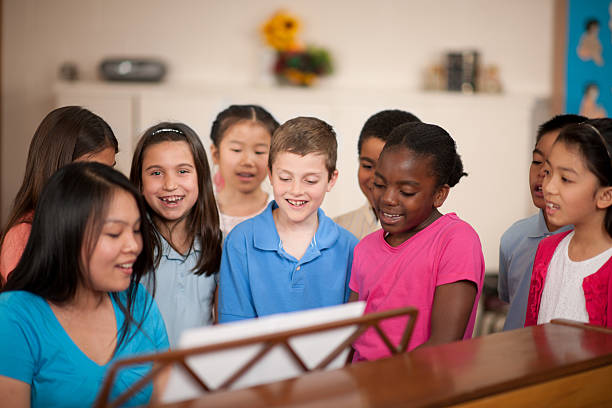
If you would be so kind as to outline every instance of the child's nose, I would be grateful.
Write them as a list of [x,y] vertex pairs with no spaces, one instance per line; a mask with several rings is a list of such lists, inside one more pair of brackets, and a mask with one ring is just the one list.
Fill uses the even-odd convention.
[[397,195],[393,189],[389,188],[384,191],[382,198],[383,202],[384,203],[388,205],[396,205],[397,203]]
[[543,180],[545,176],[545,169],[543,165],[541,165],[538,171],[538,172],[537,176],[539,180]]
[[556,185],[554,181],[551,177],[545,177],[544,175],[542,185],[542,191],[545,195],[548,194],[554,194],[556,191]]
[[163,186],[165,190],[173,190],[177,188],[176,182],[173,176],[169,175],[166,175],[165,179],[164,177],[164,184]]
[[292,182],[291,186],[291,190],[290,192],[297,195],[301,194],[302,190],[300,181],[296,179]]
[[250,152],[249,152],[245,149],[242,154],[241,157],[241,164],[246,165],[252,164],[254,161],[254,153]]

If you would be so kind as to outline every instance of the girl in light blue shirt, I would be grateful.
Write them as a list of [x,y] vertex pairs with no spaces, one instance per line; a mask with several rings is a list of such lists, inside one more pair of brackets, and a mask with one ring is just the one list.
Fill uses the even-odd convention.
[[[153,257],[152,247],[142,236],[148,234],[148,225],[141,222],[146,214],[140,194],[122,174],[102,164],[81,162],[68,165],[54,174],[45,187],[36,208],[31,231],[24,253],[0,294],[0,393],[2,406],[37,407],[83,407],[92,405],[109,368],[119,358],[167,350],[168,341],[161,316],[153,300],[139,284],[139,280],[151,268]],[[111,392],[112,399],[133,385],[151,370],[150,364],[121,370]],[[150,384],[127,401],[129,406],[148,404],[152,391]]]
[[161,123],[146,130],[137,144],[133,158],[130,179],[142,193],[146,202],[150,221],[156,234],[150,237],[155,246],[156,257],[155,278],[156,284],[154,290],[149,281],[145,282],[158,304],[167,328],[171,347],[176,347],[182,332],[186,329],[211,324],[213,320],[213,306],[217,283],[216,278],[220,263],[222,237],[207,157],[198,135],[187,125],[180,123]]

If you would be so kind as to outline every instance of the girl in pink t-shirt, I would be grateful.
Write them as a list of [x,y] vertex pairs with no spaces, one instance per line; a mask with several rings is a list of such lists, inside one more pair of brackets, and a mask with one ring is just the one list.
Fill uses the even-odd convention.
[[[408,350],[419,346],[444,343],[471,337],[484,275],[484,263],[480,241],[475,231],[453,213],[442,215],[438,210],[448,196],[449,191],[465,174],[453,139],[441,127],[423,123],[407,123],[394,128],[379,158],[373,181],[374,204],[383,229],[366,236],[355,248],[350,287],[352,291],[351,300],[363,300],[367,302],[366,313],[376,312],[408,306],[416,307],[419,313]],[[389,356],[389,352],[376,333],[371,328],[354,343],[355,361],[368,360]],[[383,322],[383,329],[394,344],[398,345],[406,322],[405,317]]]

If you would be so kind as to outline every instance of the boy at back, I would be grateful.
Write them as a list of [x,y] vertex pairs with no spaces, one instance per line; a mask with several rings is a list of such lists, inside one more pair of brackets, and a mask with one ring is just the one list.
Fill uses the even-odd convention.
[[225,239],[219,278],[219,319],[221,323],[273,314],[341,304],[347,301],[350,291],[348,287],[354,248],[358,240],[349,232],[336,224],[319,208],[326,194],[334,185],[339,174],[336,168],[337,146],[335,133],[330,125],[316,118],[298,117],[283,124],[274,132],[269,155],[268,168],[274,199],[261,214],[236,226]]
[[359,136],[358,145],[358,156],[359,160],[358,175],[359,186],[367,201],[362,207],[334,218],[334,221],[351,232],[360,240],[367,235],[381,228],[380,223],[373,208],[373,202],[370,185],[379,156],[392,131],[395,127],[408,122],[421,122],[416,116],[408,112],[400,110],[383,110],[373,115],[365,122]]
[[529,185],[533,203],[539,209],[538,213],[530,217],[517,221],[502,235],[500,244],[498,294],[501,300],[510,304],[504,330],[510,330],[524,327],[527,303],[535,254],[540,241],[550,235],[568,230],[572,226],[557,226],[550,223],[544,210],[545,203],[542,191],[543,168],[553,144],[561,130],[569,124],[584,122],[587,118],[577,115],[568,114],[557,116],[542,124],[538,130],[529,176]]

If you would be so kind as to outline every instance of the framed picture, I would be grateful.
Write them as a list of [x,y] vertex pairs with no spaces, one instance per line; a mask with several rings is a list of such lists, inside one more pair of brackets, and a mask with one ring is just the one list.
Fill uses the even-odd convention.
[[555,5],[555,16],[554,79],[552,109],[554,113],[577,113],[591,118],[608,117],[612,112],[612,0],[556,0]]

